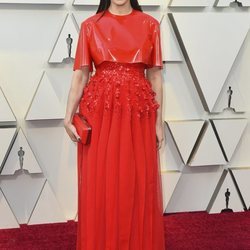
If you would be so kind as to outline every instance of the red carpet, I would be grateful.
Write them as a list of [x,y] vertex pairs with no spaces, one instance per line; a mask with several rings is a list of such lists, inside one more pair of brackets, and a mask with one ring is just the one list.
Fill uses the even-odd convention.
[[[182,213],[172,214],[165,215],[166,250],[181,250],[185,249],[194,250],[207,250],[250,250],[250,211],[245,212],[218,214],[208,214],[205,212]],[[73,221],[69,221],[65,223],[45,224],[28,226],[22,224],[20,229],[8,229],[0,230],[0,250],[52,250],[57,249],[64,250],[74,250],[76,241],[76,229],[77,223]]]
[[250,250],[250,211],[245,212],[230,213],[216,214],[208,214],[205,212],[182,213],[167,215],[165,218],[165,235],[167,250],[182,250],[186,249],[191,250],[225,250]]

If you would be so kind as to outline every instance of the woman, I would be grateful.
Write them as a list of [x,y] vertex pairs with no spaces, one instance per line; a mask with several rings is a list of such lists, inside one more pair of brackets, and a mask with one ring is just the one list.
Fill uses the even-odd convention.
[[[162,144],[164,137],[162,115],[162,82],[161,69],[163,68],[161,51],[159,22],[151,16],[142,12],[137,0],[101,0],[97,13],[82,22],[75,56],[74,71],[64,122],[66,130],[73,142],[77,142],[78,150],[78,215],[77,250],[160,250],[165,249],[164,239],[162,199],[158,151]],[[91,142],[87,145],[81,143],[75,128],[72,124],[72,118],[79,105],[79,113],[85,116],[92,128]],[[95,74],[89,75],[93,70],[93,62],[96,69]]]

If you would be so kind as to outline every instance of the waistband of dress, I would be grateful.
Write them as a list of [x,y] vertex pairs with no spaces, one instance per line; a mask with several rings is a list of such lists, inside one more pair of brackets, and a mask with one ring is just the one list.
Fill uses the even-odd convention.
[[102,72],[106,72],[113,71],[123,73],[136,73],[144,74],[146,66],[142,63],[129,63],[110,61],[104,61],[96,67],[96,71],[97,73]]

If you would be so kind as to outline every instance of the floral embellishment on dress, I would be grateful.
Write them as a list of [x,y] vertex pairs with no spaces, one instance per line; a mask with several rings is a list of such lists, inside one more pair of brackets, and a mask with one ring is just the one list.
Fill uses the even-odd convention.
[[152,112],[156,112],[160,105],[156,102],[155,97],[156,93],[153,91],[149,81],[145,76],[144,72],[145,68],[145,64],[139,63],[125,63],[105,61],[98,66],[95,74],[91,77],[89,82],[85,87],[80,103],[80,112],[86,112],[90,115],[100,112],[103,107],[104,115],[113,110],[117,114],[121,114],[121,112],[127,112],[130,116],[133,111],[137,117],[150,116]]

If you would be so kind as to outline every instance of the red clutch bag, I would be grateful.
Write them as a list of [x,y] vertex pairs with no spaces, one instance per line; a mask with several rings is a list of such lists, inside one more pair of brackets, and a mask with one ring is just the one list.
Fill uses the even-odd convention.
[[85,144],[89,144],[90,143],[91,133],[91,127],[90,125],[84,116],[79,113],[75,113],[73,117],[73,118],[72,122],[75,127],[77,132],[81,139],[81,143]]

